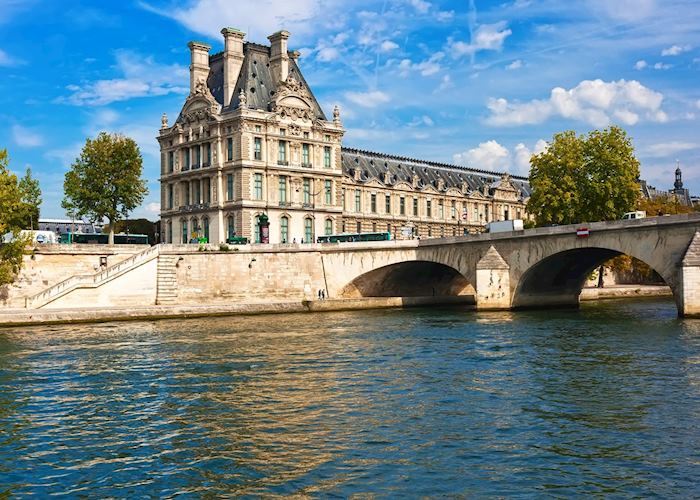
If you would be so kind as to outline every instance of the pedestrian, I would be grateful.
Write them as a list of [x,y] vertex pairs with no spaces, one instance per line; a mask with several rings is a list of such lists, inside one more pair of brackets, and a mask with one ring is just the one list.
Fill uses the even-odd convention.
[[293,242],[291,243],[296,244],[296,239],[294,236],[293,241]]
[[318,291],[318,299],[321,300],[322,300],[322,292],[320,288]]
[[325,289],[322,289],[321,292],[321,299],[324,300],[325,300],[326,296],[325,295]]

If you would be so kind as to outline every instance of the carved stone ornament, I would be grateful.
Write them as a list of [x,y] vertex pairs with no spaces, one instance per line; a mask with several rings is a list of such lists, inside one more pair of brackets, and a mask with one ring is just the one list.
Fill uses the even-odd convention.
[[340,122],[340,109],[338,105],[335,105],[333,111],[333,121],[335,124],[339,124]]
[[307,89],[290,74],[285,81],[280,82],[275,95],[274,100],[270,102],[270,109],[283,119],[288,118],[294,121],[300,119],[312,121],[315,117],[312,107],[312,99],[310,94]]
[[289,128],[290,134],[294,136],[297,136],[301,135],[301,128],[300,126],[296,124],[292,124]]
[[239,93],[239,108],[243,109],[247,108],[247,95],[242,88]]
[[161,119],[161,129],[169,128],[168,127],[168,118],[166,113],[163,113]]

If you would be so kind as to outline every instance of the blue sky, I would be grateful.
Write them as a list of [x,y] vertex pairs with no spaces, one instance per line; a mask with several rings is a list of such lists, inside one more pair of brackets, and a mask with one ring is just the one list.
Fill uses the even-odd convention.
[[221,28],[230,25],[248,33],[247,40],[267,44],[266,36],[281,28],[291,31],[290,48],[301,51],[301,69],[327,114],[338,103],[347,132],[343,143],[347,146],[527,175],[529,154],[539,151],[559,131],[573,129],[581,133],[612,124],[622,125],[632,137],[644,176],[657,188],[670,189],[677,158],[681,163],[687,188],[700,195],[700,3],[696,0],[584,0],[568,2],[549,0],[470,1],[388,0],[383,1],[303,0],[192,0],[188,2],[152,0],[112,2],[17,0],[0,0],[0,148],[8,148],[12,169],[20,173],[28,164],[39,177],[44,194],[43,217],[64,216],[61,207],[63,176],[86,139],[102,130],[121,132],[134,138],[141,147],[150,195],[135,215],[156,218],[158,210],[158,147],[155,139],[163,111],[174,121],[188,91],[189,39],[204,40],[213,46],[212,53],[222,49]]

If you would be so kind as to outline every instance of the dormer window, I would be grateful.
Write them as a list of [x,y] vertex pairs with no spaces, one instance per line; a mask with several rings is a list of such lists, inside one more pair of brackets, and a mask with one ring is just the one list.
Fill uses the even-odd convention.
[[284,129],[280,129],[279,133],[281,137],[282,136],[286,136],[286,130]]
[[261,126],[259,125],[255,125],[255,132],[260,133],[261,131]]

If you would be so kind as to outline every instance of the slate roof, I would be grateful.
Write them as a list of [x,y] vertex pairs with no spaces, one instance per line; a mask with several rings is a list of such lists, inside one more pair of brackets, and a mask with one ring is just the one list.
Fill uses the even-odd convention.
[[[238,108],[240,90],[245,89],[247,100],[247,108],[254,109],[270,110],[270,100],[274,98],[274,94],[277,90],[277,85],[272,76],[270,69],[270,47],[246,41],[243,46],[244,58],[241,69],[233,94],[232,101],[228,103],[223,103],[223,51],[210,56],[210,71],[207,83],[212,94],[218,103],[222,105],[224,112]],[[311,96],[314,114],[317,119],[327,120],[323,111],[303,76],[299,67],[291,53],[290,52],[289,73],[304,86]]]
[[[347,175],[354,178],[356,169],[360,172],[359,183],[366,183],[375,178],[384,184],[384,174],[388,171],[390,186],[403,180],[412,186],[414,174],[418,176],[419,188],[430,186],[437,190],[439,177],[444,180],[444,190],[452,187],[461,191],[463,181],[467,184],[469,191],[484,192],[484,185],[493,190],[500,185],[503,173],[471,168],[455,165],[422,160],[367,151],[358,149],[343,147],[341,156],[343,172]],[[511,176],[511,181],[514,186],[521,191],[521,199],[530,197],[531,189],[526,177]]]

